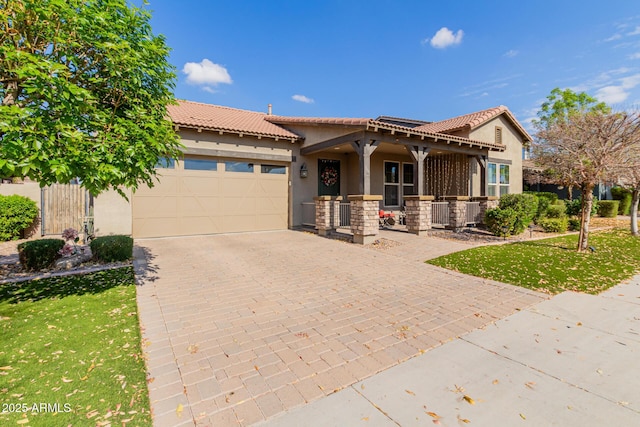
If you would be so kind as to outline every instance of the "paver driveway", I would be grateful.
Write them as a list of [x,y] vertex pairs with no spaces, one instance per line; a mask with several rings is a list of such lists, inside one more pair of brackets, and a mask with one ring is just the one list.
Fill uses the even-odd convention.
[[139,240],[137,251],[146,253],[147,264],[137,262],[139,308],[148,357],[150,395],[156,426],[201,425],[249,425],[296,406],[315,400],[397,364],[454,338],[544,299],[543,295],[512,286],[450,272],[425,264],[420,260],[468,246],[451,241],[390,232],[384,235],[396,242],[395,246],[385,250],[373,249],[294,231]]

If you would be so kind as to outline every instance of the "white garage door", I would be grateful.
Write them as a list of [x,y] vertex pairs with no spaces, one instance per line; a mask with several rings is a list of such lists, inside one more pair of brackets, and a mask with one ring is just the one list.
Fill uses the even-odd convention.
[[179,162],[168,161],[159,171],[161,181],[152,188],[140,187],[133,196],[133,237],[160,237],[250,231],[280,230],[288,228],[288,167],[283,163],[204,157],[188,156]]

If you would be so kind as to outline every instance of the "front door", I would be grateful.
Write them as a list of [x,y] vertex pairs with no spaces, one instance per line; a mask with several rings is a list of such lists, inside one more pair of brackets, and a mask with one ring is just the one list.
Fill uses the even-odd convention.
[[318,159],[318,195],[325,195],[336,196],[340,195],[340,161],[338,160]]

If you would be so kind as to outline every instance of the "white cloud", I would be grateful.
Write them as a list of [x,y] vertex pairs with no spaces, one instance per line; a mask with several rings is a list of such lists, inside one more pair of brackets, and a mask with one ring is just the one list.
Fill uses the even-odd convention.
[[620,103],[626,100],[629,95],[622,86],[607,86],[600,89],[596,92],[596,98],[600,101],[604,102],[608,104],[615,104]]
[[608,104],[616,104],[624,102],[630,96],[630,91],[640,84],[640,73],[624,77],[619,79],[619,84],[615,85],[610,85],[600,88],[596,93],[596,98],[600,101],[602,101]]
[[296,101],[309,104],[314,103],[314,100],[303,95],[297,94],[296,94],[292,96],[292,99]]
[[621,39],[622,37],[622,35],[618,34],[614,34],[614,35],[606,39],[604,39],[604,42],[609,42]]
[[629,59],[640,59],[640,52],[636,53],[629,55]]
[[517,56],[519,53],[519,51],[515,50],[508,50],[503,56],[511,58]]
[[182,71],[187,75],[187,82],[191,84],[200,85],[211,85],[215,86],[219,84],[231,84],[232,80],[226,68],[205,58],[199,63],[191,62],[187,62],[184,66]]
[[640,26],[636,26],[634,30],[626,34],[629,36],[640,35]]
[[424,42],[429,42],[432,47],[439,49],[443,49],[453,45],[457,45],[461,43],[463,38],[464,34],[463,30],[459,30],[455,33],[454,33],[446,27],[443,27],[439,30],[438,30],[432,38],[424,40]]

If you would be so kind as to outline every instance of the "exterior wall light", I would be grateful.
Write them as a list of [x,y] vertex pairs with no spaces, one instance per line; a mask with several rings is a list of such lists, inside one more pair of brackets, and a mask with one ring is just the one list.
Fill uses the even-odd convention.
[[306,164],[307,163],[303,163],[300,168],[300,177],[303,178],[307,178],[308,176],[308,170]]

